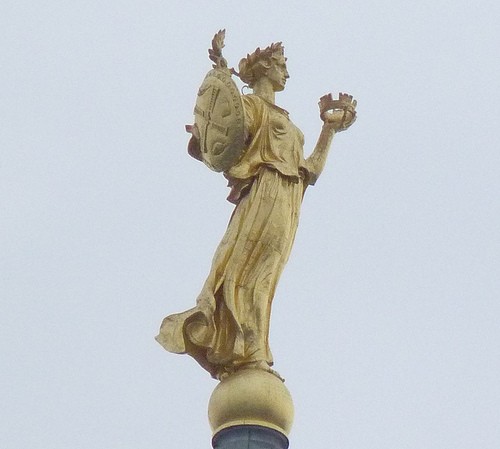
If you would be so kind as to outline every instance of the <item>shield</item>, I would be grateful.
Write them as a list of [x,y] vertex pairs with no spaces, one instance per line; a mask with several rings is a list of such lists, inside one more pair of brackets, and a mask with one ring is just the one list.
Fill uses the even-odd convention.
[[199,90],[194,110],[195,118],[195,124],[199,133],[201,158],[206,165],[213,170],[219,172],[226,171],[237,163],[244,154],[244,111],[241,96],[236,85],[231,77],[231,72],[227,69],[217,68],[208,72]]

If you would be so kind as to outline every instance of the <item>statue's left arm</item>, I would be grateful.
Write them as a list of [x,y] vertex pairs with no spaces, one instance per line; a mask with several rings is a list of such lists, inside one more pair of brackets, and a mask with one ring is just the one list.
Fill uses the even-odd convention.
[[338,132],[345,130],[354,123],[356,116],[356,101],[349,95],[340,93],[338,100],[334,100],[330,94],[326,95],[321,98],[319,103],[320,111],[320,116],[324,123],[316,145],[312,153],[306,160],[306,167],[309,172],[309,184],[314,185],[324,168],[329,151],[334,135]]
[[314,185],[324,168],[331,144],[336,131],[331,123],[324,122],[322,129],[316,145],[311,155],[306,160],[306,167],[309,173],[309,184]]

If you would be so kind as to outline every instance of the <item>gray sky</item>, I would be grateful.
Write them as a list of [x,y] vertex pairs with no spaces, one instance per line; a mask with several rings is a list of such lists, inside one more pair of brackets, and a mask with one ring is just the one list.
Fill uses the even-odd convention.
[[347,132],[337,136],[322,179],[306,193],[297,240],[274,301],[271,340],[277,370],[285,377],[295,402],[296,414],[290,448],[383,449],[497,449],[500,441],[499,218],[500,163],[498,129],[500,116],[499,2],[495,1],[317,1],[231,2],[213,1],[2,1],[0,8],[0,198],[1,204],[0,301],[0,448],[6,449],[210,448],[210,432],[206,416],[208,399],[216,383],[190,357],[167,354],[153,339],[164,316],[191,307],[207,275],[211,259],[231,214],[224,179],[187,155],[184,125],[190,122],[197,89],[210,66],[206,52],[215,31],[227,28],[225,55],[232,66],[256,47],[283,40],[292,78],[277,100],[306,135],[306,154],[312,149],[321,127],[316,103],[323,93],[345,91],[358,98],[358,122]]

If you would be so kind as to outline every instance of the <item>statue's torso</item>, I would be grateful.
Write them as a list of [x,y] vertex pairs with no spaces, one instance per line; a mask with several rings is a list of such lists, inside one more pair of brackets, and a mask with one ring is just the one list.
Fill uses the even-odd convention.
[[291,177],[297,180],[301,178],[305,165],[303,153],[304,138],[302,133],[289,118],[287,112],[255,95],[245,95],[243,99],[245,114],[246,132],[249,137],[248,147],[240,161],[227,172],[228,177],[235,179],[246,179],[254,177],[263,166],[275,169],[285,176]]

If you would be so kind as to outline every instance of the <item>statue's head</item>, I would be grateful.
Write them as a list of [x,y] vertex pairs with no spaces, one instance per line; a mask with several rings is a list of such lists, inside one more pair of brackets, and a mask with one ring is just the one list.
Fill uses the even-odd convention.
[[277,42],[272,44],[263,50],[257,48],[252,54],[248,54],[246,58],[241,59],[239,66],[239,76],[242,81],[246,83],[249,87],[253,88],[256,82],[263,77],[267,77],[273,82],[274,90],[279,91],[283,90],[287,79],[289,77],[286,65],[286,59],[284,55],[284,48],[281,42]]

